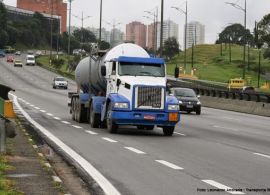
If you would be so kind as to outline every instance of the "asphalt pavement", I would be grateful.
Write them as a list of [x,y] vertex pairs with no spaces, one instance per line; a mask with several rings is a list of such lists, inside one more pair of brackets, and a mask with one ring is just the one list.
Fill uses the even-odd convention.
[[175,134],[171,137],[163,136],[162,130],[156,127],[154,131],[138,130],[133,127],[122,127],[118,134],[111,134],[105,129],[96,129],[90,128],[89,124],[80,124],[71,120],[69,112],[67,95],[69,91],[77,91],[74,81],[69,80],[69,90],[52,89],[52,81],[55,74],[36,66],[13,67],[13,64],[7,63],[3,57],[0,61],[0,83],[8,85],[17,91],[13,93],[18,97],[18,102],[24,111],[37,123],[78,154],[96,169],[122,194],[168,195],[219,194],[270,194],[270,118],[202,107],[202,115],[182,113],[181,118],[181,123],[176,126]]

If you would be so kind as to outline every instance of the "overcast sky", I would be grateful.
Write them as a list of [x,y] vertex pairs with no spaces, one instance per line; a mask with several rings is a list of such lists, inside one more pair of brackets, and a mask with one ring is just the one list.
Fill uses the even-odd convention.
[[[239,23],[243,24],[244,20],[244,12],[224,3],[227,2],[235,2],[244,8],[244,0],[188,0],[188,21],[198,21],[205,25],[205,29],[206,43],[213,43],[217,38],[217,34],[226,26],[231,23]],[[106,24],[106,21],[112,23],[115,21],[115,24],[122,23],[116,26],[125,32],[125,25],[135,20],[147,24],[151,23],[152,21],[142,16],[147,15],[144,11],[153,11],[157,6],[159,9],[159,19],[160,15],[161,0],[103,0],[103,18],[104,20],[103,27],[110,30],[113,26]],[[82,12],[83,12],[85,16],[93,16],[84,21],[84,26],[97,27],[99,26],[99,10],[100,0],[73,0],[72,5],[72,14],[81,16]],[[270,0],[247,0],[247,28],[254,30],[253,29],[255,20],[259,21],[265,15],[270,13]],[[179,41],[181,46],[183,42],[183,33],[184,29],[185,15],[170,7],[172,6],[181,7],[184,11],[185,7],[185,0],[164,0],[164,19],[170,19],[179,24]],[[71,24],[77,26],[81,26],[81,21],[73,16],[72,17]],[[16,0],[4,0],[5,3],[9,5],[16,6]]]

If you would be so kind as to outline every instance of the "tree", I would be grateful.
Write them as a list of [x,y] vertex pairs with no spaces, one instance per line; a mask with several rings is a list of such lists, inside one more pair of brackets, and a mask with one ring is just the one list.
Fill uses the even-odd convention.
[[110,44],[109,43],[105,41],[101,41],[100,45],[100,49],[103,50],[109,49],[110,48]]
[[2,30],[6,30],[7,26],[7,12],[5,7],[3,3],[1,1],[0,4],[0,29]]
[[179,45],[179,44],[176,39],[175,37],[171,37],[167,39],[164,43],[163,54],[166,58],[166,59],[170,60],[172,57],[180,52]]
[[265,15],[262,20],[258,23],[258,34],[261,36],[262,42],[268,45],[269,48],[270,44],[270,14],[266,15]]
[[3,48],[8,42],[9,37],[6,31],[5,30],[1,30],[0,28],[0,48]]
[[73,36],[74,36],[76,40],[82,43],[85,43],[96,42],[96,38],[94,34],[90,31],[84,28],[82,29],[77,29],[73,32]]
[[[233,24],[228,26],[219,34],[219,38],[216,43],[231,43],[241,45],[248,43],[253,46],[254,44],[254,39],[249,29],[244,30],[246,29],[240,24]],[[246,34],[246,42],[244,39],[244,34]]]

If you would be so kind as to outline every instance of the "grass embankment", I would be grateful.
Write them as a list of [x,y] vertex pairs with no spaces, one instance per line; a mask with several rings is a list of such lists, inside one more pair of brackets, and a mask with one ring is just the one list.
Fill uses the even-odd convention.
[[[231,45],[231,63],[229,56],[229,45],[223,44],[222,57],[221,54],[221,45],[198,45],[194,47],[194,67],[197,71],[196,70],[195,74],[199,79],[204,80],[214,81],[226,83],[229,79],[234,78],[241,78],[243,74],[243,47],[236,45]],[[257,87],[257,83],[258,73],[257,74],[258,66],[258,50],[250,48],[249,61],[249,69],[250,70],[246,69],[246,78],[250,78],[250,85]],[[167,73],[173,75],[174,73],[174,69],[176,64],[179,66],[184,66],[184,51],[180,55],[176,56],[170,61],[167,64]],[[270,61],[261,57],[261,67],[264,72],[270,72]],[[191,48],[187,50],[187,66],[186,73],[190,74],[191,67],[191,63],[192,49]],[[248,65],[248,49],[246,49],[246,68]],[[262,78],[260,84],[263,84],[266,80]]]
[[[74,79],[74,72],[70,71],[68,65],[68,59],[67,55],[63,55],[59,56],[59,59],[63,59],[64,60],[64,64],[61,67],[57,68],[54,66],[50,64],[50,56],[46,55],[42,56],[37,57],[37,64],[49,70],[54,72],[59,73],[59,74],[69,78]],[[70,56],[70,60],[74,59],[73,58],[73,56]],[[53,58],[57,57],[53,55]]]

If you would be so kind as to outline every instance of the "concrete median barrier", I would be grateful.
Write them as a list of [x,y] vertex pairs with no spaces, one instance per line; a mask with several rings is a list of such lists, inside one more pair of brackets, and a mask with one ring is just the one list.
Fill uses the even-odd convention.
[[207,96],[201,96],[200,99],[202,103],[203,106],[213,108],[225,110],[227,110],[239,112],[253,114],[257,115],[266,116],[270,117],[270,104],[268,103],[258,102],[254,102],[234,99],[228,99],[215,97]]

